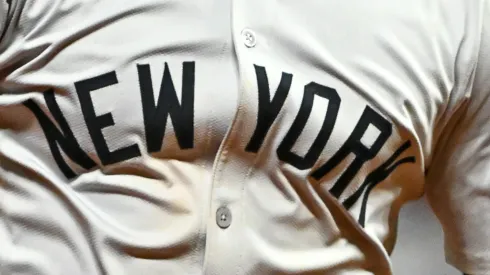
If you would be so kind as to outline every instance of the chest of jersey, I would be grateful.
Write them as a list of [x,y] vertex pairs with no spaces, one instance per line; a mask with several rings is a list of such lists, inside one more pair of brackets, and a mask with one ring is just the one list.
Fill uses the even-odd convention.
[[[411,27],[390,18],[380,10],[329,1],[313,1],[305,6],[299,2],[247,1],[149,1],[89,1],[77,3],[62,1],[51,10],[40,1],[29,4],[21,37],[12,44],[12,59],[23,57],[27,60],[10,71],[0,99],[2,154],[48,179],[49,184],[63,186],[67,198],[84,200],[82,210],[100,234],[118,246],[135,248],[127,253],[138,259],[144,258],[143,248],[153,255],[178,247],[184,251],[182,259],[170,252],[172,261],[155,269],[172,273],[185,266],[185,275],[204,271],[210,274],[269,274],[276,272],[300,273],[306,270],[332,270],[346,259],[362,262],[366,251],[343,232],[364,228],[376,241],[364,236],[363,243],[388,240],[390,206],[419,195],[425,162],[425,150],[431,146],[431,131],[447,93],[452,80],[431,61],[439,52],[423,52],[415,46],[430,42],[430,33],[413,33],[424,23],[403,15]],[[225,228],[220,227],[215,216],[216,209],[225,209],[233,219]],[[313,255],[296,263],[288,263],[287,257],[303,257],[305,252]],[[345,214],[356,222],[344,226],[339,219]],[[153,243],[145,240],[145,233],[157,238]],[[334,250],[343,251],[344,257],[334,258]],[[336,239],[346,239],[356,244],[336,243]],[[362,270],[361,264],[351,270]]]

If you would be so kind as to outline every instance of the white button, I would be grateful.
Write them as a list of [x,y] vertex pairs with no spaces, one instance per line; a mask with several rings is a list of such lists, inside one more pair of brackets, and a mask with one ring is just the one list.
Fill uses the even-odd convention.
[[230,210],[226,207],[221,207],[217,210],[216,215],[216,220],[217,224],[220,228],[225,229],[229,227],[231,225],[232,217]]
[[254,32],[252,30],[248,29],[244,29],[241,33],[244,41],[245,46],[249,47],[250,48],[254,47],[256,44],[256,36]]

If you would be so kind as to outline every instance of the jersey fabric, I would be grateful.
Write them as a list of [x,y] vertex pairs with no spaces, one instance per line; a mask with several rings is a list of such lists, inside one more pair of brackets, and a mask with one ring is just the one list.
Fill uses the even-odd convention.
[[426,194],[446,233],[446,250],[448,262],[468,274],[490,274],[490,134],[490,8],[487,0],[334,1],[330,0],[279,1],[263,0],[0,0],[0,273],[48,275],[201,274],[271,274],[392,275],[389,256],[395,243],[398,212],[402,204]]

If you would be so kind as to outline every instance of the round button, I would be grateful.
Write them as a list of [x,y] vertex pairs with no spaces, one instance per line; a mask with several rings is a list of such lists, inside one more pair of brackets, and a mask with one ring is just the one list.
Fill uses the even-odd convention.
[[242,36],[244,41],[245,46],[249,47],[250,48],[255,46],[256,44],[256,36],[254,32],[252,30],[248,29],[244,29],[242,32]]
[[225,229],[229,227],[231,225],[232,217],[230,210],[226,207],[221,207],[217,210],[216,215],[216,220],[217,224],[220,228]]

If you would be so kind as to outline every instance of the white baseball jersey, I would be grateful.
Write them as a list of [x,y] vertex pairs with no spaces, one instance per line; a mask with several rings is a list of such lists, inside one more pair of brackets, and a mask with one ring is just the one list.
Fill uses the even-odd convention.
[[159,274],[256,275],[275,274],[384,275],[393,274],[389,257],[395,242],[399,209],[404,203],[420,197],[425,192],[446,233],[445,245],[448,262],[464,272],[490,275],[490,0],[374,0],[370,1],[298,0],[0,0],[0,274],[5,275],[102,275]]

